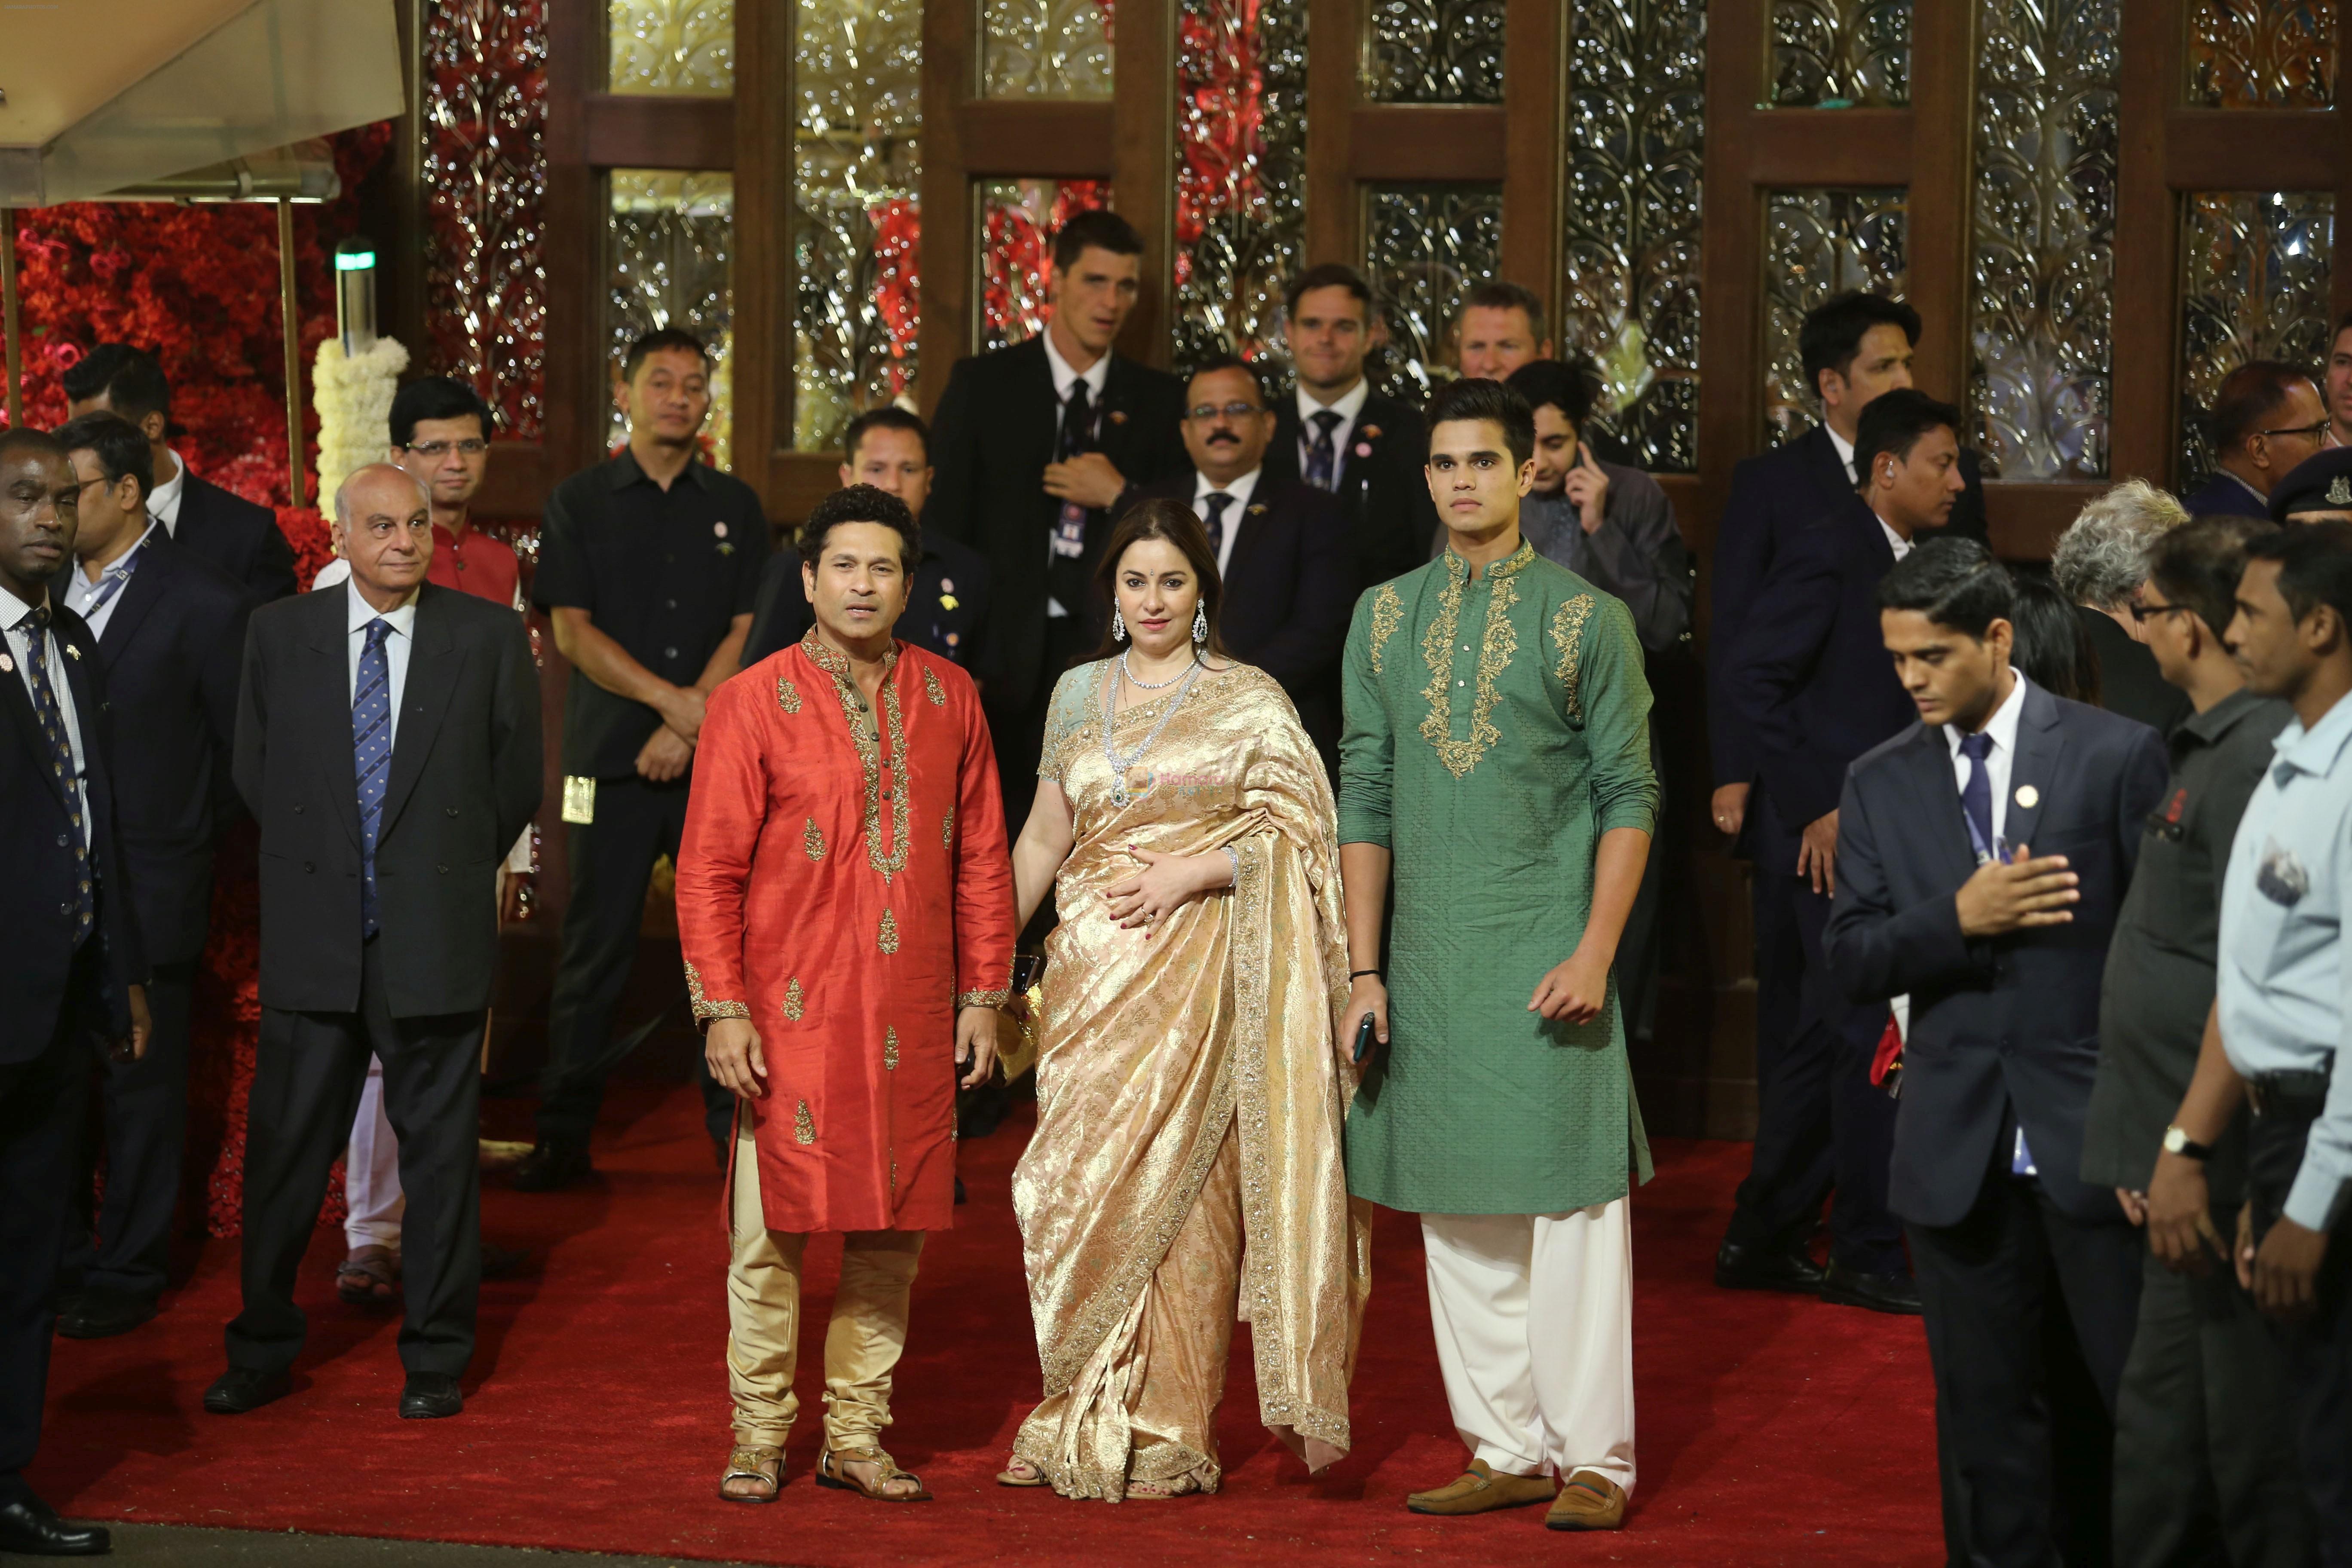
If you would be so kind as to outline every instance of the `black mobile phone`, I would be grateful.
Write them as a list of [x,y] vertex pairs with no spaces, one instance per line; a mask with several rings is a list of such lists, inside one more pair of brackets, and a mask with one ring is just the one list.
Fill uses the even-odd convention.
[[1351,1060],[1360,1065],[1366,1061],[1375,1042],[1375,1015],[1368,1011],[1363,1016],[1354,1037]]

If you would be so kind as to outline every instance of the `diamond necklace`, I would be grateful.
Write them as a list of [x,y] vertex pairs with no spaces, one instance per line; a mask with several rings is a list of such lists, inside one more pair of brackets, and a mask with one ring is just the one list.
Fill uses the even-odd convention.
[[[1154,690],[1164,689],[1184,678],[1184,671],[1158,683],[1145,681],[1133,675],[1129,657],[1130,650],[1121,652],[1119,658],[1120,669],[1126,679],[1141,689]],[[1200,661],[1195,650],[1192,664],[1188,668],[1197,667]]]
[[1128,786],[1128,776],[1172,719],[1203,667],[1197,658],[1182,676],[1161,685],[1175,684],[1176,689],[1164,712],[1135,749],[1122,757],[1112,743],[1112,728],[1116,711],[1117,679],[1106,682],[1102,703],[1103,753],[1110,770],[1114,804],[1124,808],[1134,798]]

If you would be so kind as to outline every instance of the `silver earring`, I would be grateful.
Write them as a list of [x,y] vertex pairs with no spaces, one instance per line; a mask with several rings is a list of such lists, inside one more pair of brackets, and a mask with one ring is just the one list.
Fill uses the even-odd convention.
[[1192,641],[1197,644],[1205,644],[1208,637],[1208,624],[1205,617],[1205,605],[1197,605],[1192,629]]
[[1125,641],[1127,635],[1127,629],[1124,623],[1122,612],[1115,608],[1112,633],[1115,641]]

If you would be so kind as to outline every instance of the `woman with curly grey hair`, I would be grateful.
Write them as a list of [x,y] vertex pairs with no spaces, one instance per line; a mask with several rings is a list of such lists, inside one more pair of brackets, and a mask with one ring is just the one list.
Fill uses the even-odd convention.
[[2167,732],[2190,710],[2186,696],[2165,682],[2141,638],[2134,610],[2147,573],[2147,550],[2163,532],[2189,520],[2187,511],[2172,495],[2140,479],[2116,484],[2086,505],[2058,540],[2050,564],[2051,580],[2074,605],[2097,658],[2089,680],[2101,706]]

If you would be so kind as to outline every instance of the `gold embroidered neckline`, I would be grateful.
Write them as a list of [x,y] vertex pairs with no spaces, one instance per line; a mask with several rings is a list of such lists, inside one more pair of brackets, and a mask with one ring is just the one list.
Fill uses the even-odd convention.
[[[1531,543],[1523,538],[1518,547],[1507,556],[1486,566],[1481,574],[1481,580],[1505,579],[1517,574],[1536,559],[1536,552]],[[1458,587],[1469,581],[1470,564],[1449,545],[1444,556],[1451,582]]]
[[[1508,616],[1519,595],[1512,574],[1499,574],[1487,599],[1476,669],[1476,689],[1467,737],[1457,741],[1451,733],[1453,656],[1466,584],[1466,564],[1449,552],[1449,582],[1439,596],[1440,610],[1423,635],[1423,656],[1432,679],[1423,693],[1430,707],[1419,731],[1454,776],[1460,779],[1473,771],[1489,745],[1502,739],[1491,718],[1499,699],[1499,679],[1517,650],[1518,638]],[[1491,576],[1508,564],[1514,574],[1533,552],[1524,545],[1521,552],[1488,569]]]
[[[877,703],[869,709],[857,685],[848,659],[819,640],[813,627],[798,645],[810,660],[832,677],[852,741],[861,762],[864,787],[864,830],[870,865],[887,882],[906,866],[911,845],[911,803],[908,787],[907,753],[901,710],[894,675],[900,647],[895,641],[884,658]],[[888,739],[887,755],[894,772],[892,796],[892,833],[887,848],[881,826],[881,771],[885,756],[877,731],[877,710]]]

